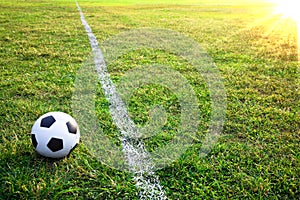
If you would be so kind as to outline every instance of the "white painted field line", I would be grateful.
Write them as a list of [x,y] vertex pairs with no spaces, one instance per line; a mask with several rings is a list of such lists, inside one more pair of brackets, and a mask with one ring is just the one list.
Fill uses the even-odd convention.
[[107,100],[110,102],[110,112],[113,119],[121,133],[120,139],[122,143],[122,149],[127,161],[129,168],[132,172],[139,194],[139,199],[167,199],[165,192],[160,184],[158,176],[155,175],[154,170],[154,166],[149,155],[145,149],[143,142],[141,140],[133,139],[131,138],[137,138],[137,129],[133,122],[129,116],[127,110],[123,101],[119,96],[107,70],[107,67],[105,62],[97,40],[85,18],[83,13],[77,1],[76,4],[79,12],[82,23],[87,33],[90,43],[94,57],[94,61],[98,76]]

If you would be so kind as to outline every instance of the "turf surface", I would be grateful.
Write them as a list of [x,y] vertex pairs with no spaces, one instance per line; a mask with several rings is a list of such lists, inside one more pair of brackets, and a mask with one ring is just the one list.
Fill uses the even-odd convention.
[[[86,1],[78,1],[88,21],[100,42],[126,30],[145,27],[164,28],[178,31],[195,40],[205,48],[218,67],[226,87],[227,101],[226,122],[222,133],[222,137],[206,157],[200,158],[201,139],[195,139],[195,144],[178,160],[157,173],[169,199],[296,199],[300,197],[299,112],[299,64],[297,60],[297,28],[295,22],[272,15],[272,6],[261,1],[236,1],[228,3],[224,0],[206,1],[166,1],[162,3],[156,0],[140,1]],[[90,154],[82,142],[69,157],[58,161],[48,160],[37,155],[31,145],[30,134],[31,127],[36,119],[46,112],[58,110],[72,114],[71,101],[76,72],[90,56],[90,47],[74,1],[60,0],[39,1],[35,0],[24,1],[2,0],[0,4],[0,74],[0,121],[1,125],[0,146],[0,197],[4,199],[101,199],[137,199],[137,192],[131,175],[105,166]],[[110,66],[109,71],[116,84],[126,71],[142,64],[158,63],[167,65],[180,72],[191,84],[199,99],[199,107],[203,115],[198,134],[199,138],[206,129],[210,111],[210,102],[207,90],[200,74],[187,65],[183,59],[158,50],[141,50],[126,54]],[[145,142],[149,151],[164,144],[178,125],[179,115],[179,108],[177,100],[167,89],[156,85],[148,85],[136,91],[130,101],[129,110],[131,116],[136,123],[142,126],[149,120],[148,112],[152,105],[159,103],[166,109],[169,117],[163,131],[157,136]],[[118,134],[110,116],[107,103],[99,85],[97,92],[96,106],[99,120],[105,134],[113,137]]]

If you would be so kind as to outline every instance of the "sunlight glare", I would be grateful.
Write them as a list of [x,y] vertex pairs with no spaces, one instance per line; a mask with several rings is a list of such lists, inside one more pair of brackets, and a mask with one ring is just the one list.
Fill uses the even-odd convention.
[[289,18],[295,21],[297,25],[298,33],[298,62],[300,62],[300,8],[300,1],[298,0],[271,0],[276,3],[276,6],[274,12],[276,14],[280,14],[285,18]]
[[277,14],[281,14],[286,18],[291,18],[296,21],[299,22],[300,22],[300,10],[299,12],[300,5],[300,1],[296,0],[275,0],[277,7],[276,5],[275,12]]

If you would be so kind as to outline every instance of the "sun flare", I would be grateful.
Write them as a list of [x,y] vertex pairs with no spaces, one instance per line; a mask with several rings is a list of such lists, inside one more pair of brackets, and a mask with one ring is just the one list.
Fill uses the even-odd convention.
[[276,4],[275,12],[276,14],[280,14],[284,17],[286,18],[290,18],[298,22],[299,24],[300,20],[300,10],[299,12],[300,5],[300,1],[296,0],[274,0]]
[[282,15],[283,18],[295,20],[296,24],[298,31],[298,62],[300,62],[300,9],[299,11],[300,5],[300,1],[298,0],[270,0],[273,1],[276,5],[274,12],[276,14]]

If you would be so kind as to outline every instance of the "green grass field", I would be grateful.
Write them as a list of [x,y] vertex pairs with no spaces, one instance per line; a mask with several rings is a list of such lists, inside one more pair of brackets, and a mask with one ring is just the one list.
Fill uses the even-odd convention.
[[[123,56],[108,68],[113,80],[117,83],[126,71],[140,65],[157,63],[170,66],[182,74],[191,84],[198,97],[202,118],[194,145],[177,160],[167,167],[156,172],[169,199],[300,199],[300,171],[299,92],[299,63],[297,59],[297,25],[291,20],[282,20],[280,16],[272,15],[272,6],[262,1],[190,0],[163,1],[151,0],[140,1],[132,0],[122,1],[78,0],[83,12],[99,42],[103,41],[121,32],[144,27],[163,28],[177,31],[197,41],[209,54],[220,71],[226,91],[227,99],[226,120],[221,137],[207,157],[200,158],[201,136],[206,129],[210,114],[210,105],[209,94],[200,74],[187,65],[183,59],[158,50],[144,50],[131,52]],[[37,155],[31,143],[30,131],[34,121],[42,114],[52,111],[62,111],[71,114],[73,87],[77,70],[90,58],[91,49],[74,0],[0,0],[0,124],[0,199],[137,199],[137,189],[130,173],[119,171],[102,164],[90,154],[83,141],[68,158],[53,161]],[[169,117],[161,134],[145,142],[148,151],[164,144],[178,125],[179,109],[177,98],[164,88],[156,85],[148,85],[136,91],[131,99],[128,110],[135,123],[142,126],[149,120],[148,112],[152,105],[159,103],[165,108]],[[100,86],[97,92],[96,106],[100,124],[106,134],[113,137],[119,134],[109,113],[108,105]]]

